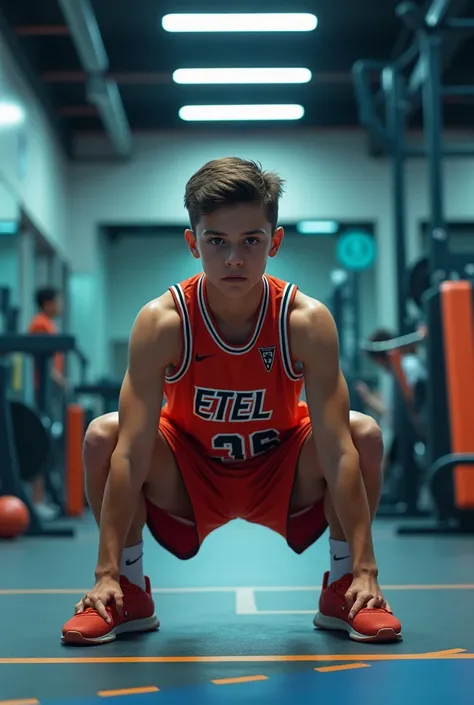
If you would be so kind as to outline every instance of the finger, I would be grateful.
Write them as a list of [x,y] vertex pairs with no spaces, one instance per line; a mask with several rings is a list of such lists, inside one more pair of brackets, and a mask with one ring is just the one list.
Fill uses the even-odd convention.
[[94,598],[93,602],[93,606],[94,608],[97,612],[106,622],[110,622],[111,620],[109,615],[104,604],[100,598]]
[[356,593],[352,593],[350,590],[346,592],[345,597],[347,605],[349,610],[351,609],[356,599]]
[[380,595],[373,597],[368,603],[367,607],[370,609],[377,609],[382,607],[384,603],[384,598]]
[[123,615],[123,595],[122,593],[117,591],[114,596],[117,611],[119,615]]
[[359,611],[367,606],[367,602],[372,599],[372,595],[368,595],[365,593],[360,593],[350,612],[349,617],[351,619],[353,619]]
[[91,606],[91,603],[87,594],[75,605],[75,612],[76,614],[84,612],[87,608]]

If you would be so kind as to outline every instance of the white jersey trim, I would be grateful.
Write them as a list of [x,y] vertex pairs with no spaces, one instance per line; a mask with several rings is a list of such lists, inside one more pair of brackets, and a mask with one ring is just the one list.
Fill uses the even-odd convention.
[[231,345],[223,340],[213,325],[212,318],[206,305],[204,290],[204,274],[199,278],[198,287],[198,302],[201,315],[208,332],[218,347],[228,354],[239,355],[247,353],[253,348],[261,332],[267,312],[270,296],[268,279],[264,276],[262,277],[264,288],[263,294],[257,321],[254,331],[251,338],[247,344],[243,346],[237,346]]
[[193,345],[192,330],[188,310],[186,304],[184,293],[181,286],[178,284],[170,287],[170,289],[174,295],[174,300],[178,307],[182,324],[183,340],[183,352],[181,365],[176,369],[172,375],[165,375],[165,382],[172,385],[182,379],[188,370],[191,362]]
[[279,337],[282,360],[284,370],[289,379],[293,381],[298,381],[303,377],[303,373],[299,373],[295,370],[292,362],[288,328],[290,303],[297,287],[293,284],[287,283],[283,294],[279,317]]

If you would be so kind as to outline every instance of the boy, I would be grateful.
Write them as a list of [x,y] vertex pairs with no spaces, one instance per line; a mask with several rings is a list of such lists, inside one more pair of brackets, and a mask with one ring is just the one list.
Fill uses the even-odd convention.
[[[371,418],[349,412],[347,388],[339,367],[337,330],[327,308],[288,284],[265,274],[267,259],[277,254],[285,234],[277,224],[282,182],[276,174],[263,172],[257,163],[227,157],[205,164],[187,183],[185,197],[191,227],[184,234],[192,256],[202,260],[203,272],[174,287],[141,309],[131,331],[128,369],[122,387],[118,412],[94,420],[85,436],[84,454],[88,500],[100,528],[99,551],[94,588],[77,603],[74,616],[62,628],[63,643],[96,644],[111,641],[121,632],[157,629],[149,579],[143,573],[142,529],[146,522],[155,540],[182,560],[195,556],[206,535],[236,517],[266,526],[281,534],[294,551],[300,554],[330,527],[331,569],[325,575],[315,626],[347,630],[350,637],[359,641],[400,640],[401,628],[381,593],[370,528],[380,498],[382,445],[379,428]],[[304,382],[308,403],[299,402]]]

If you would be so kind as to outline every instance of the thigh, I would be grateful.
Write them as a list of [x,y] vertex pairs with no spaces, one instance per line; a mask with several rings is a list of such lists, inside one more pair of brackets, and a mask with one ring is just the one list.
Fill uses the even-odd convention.
[[[319,459],[316,444],[311,431],[303,442],[298,460],[294,484],[290,502],[290,512],[297,512],[315,504],[323,499],[326,489],[326,483]],[[353,439],[365,428],[367,416],[355,411],[350,411],[350,422]]]
[[[143,489],[144,495],[154,504],[164,511],[184,519],[192,519],[193,515],[188,495],[175,457],[162,432],[157,428],[156,440],[147,477]],[[117,412],[112,412],[98,418],[92,422],[88,431],[86,444],[87,462],[87,467],[110,468],[110,459],[117,444],[119,423]]]
[[144,494],[149,501],[168,513],[187,520],[193,520],[193,509],[179,468],[175,457],[161,430],[157,429],[157,436],[149,471],[144,487]]
[[323,499],[326,489],[326,482],[323,475],[312,431],[310,431],[302,445],[297,464],[293,489],[290,500],[290,512],[295,513],[315,504]]

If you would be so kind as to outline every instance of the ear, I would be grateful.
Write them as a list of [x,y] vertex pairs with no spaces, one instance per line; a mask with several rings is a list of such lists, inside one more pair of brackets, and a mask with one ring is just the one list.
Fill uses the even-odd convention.
[[198,259],[200,258],[200,254],[198,250],[197,245],[196,237],[194,231],[189,229],[185,229],[185,239],[188,245],[189,249],[191,253],[194,258]]
[[274,232],[272,238],[272,243],[271,248],[269,253],[269,257],[275,257],[279,250],[283,240],[284,236],[284,230],[282,227],[278,227]]

